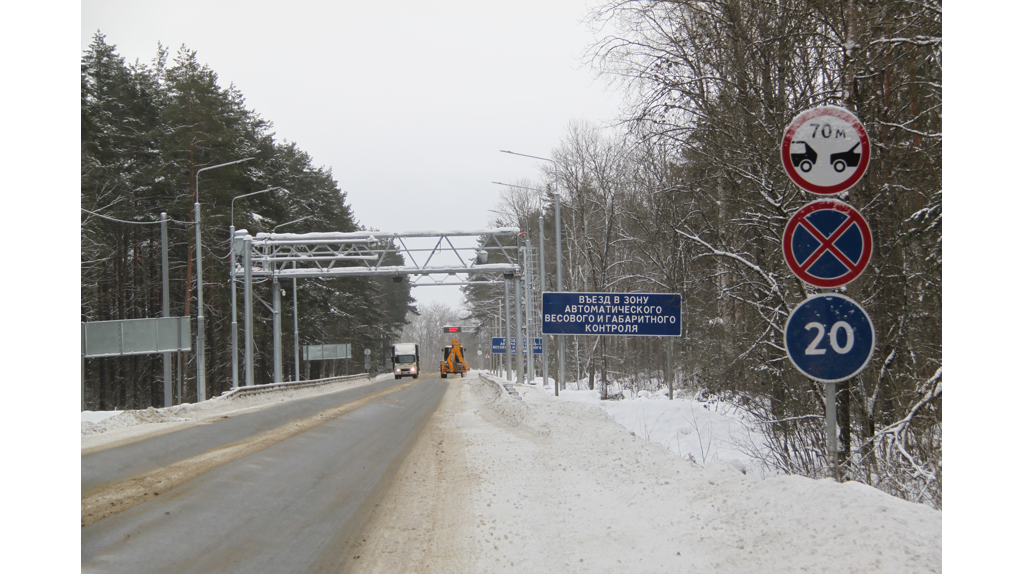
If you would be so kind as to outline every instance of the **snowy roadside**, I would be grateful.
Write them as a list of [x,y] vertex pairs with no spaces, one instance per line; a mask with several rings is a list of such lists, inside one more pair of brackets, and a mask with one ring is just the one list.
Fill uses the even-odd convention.
[[207,420],[263,408],[276,403],[326,394],[366,385],[393,376],[385,373],[374,378],[360,378],[319,386],[277,390],[267,393],[231,397],[219,396],[200,403],[189,403],[163,408],[150,408],[142,410],[108,411],[81,411],[81,447],[83,452],[169,432]]
[[[674,400],[669,401],[667,389],[660,393],[640,392],[634,397],[627,389],[622,400],[602,401],[598,390],[560,391],[559,396],[563,400],[587,403],[602,408],[619,424],[640,438],[659,444],[674,453],[705,468],[715,462],[725,463],[745,474],[749,473],[759,478],[778,475],[777,470],[766,468],[757,453],[764,447],[764,438],[753,425],[749,424],[750,415],[734,406],[688,398],[677,390]],[[553,397],[553,387],[543,389]]]
[[562,395],[558,399],[538,387],[518,386],[524,401],[515,400],[475,374],[452,382],[452,398],[439,410],[426,448],[418,448],[399,471],[360,547],[357,572],[723,572],[727,574],[754,572],[939,572],[942,566],[941,513],[923,505],[909,503],[860,484],[786,476],[762,478],[743,473],[722,454],[705,469],[615,422],[604,408]]

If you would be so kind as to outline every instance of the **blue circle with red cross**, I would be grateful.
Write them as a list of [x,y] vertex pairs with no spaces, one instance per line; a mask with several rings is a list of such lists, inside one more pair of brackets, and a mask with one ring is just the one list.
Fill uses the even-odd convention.
[[838,200],[825,199],[810,203],[801,209],[789,220],[783,235],[783,249],[786,262],[795,275],[803,281],[816,287],[831,288],[847,284],[857,278],[867,266],[872,254],[872,241],[870,229],[864,217],[853,207]]

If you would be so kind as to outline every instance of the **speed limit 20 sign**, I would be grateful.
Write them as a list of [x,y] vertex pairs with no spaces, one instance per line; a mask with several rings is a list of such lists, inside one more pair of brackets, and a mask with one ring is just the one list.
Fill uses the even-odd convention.
[[859,181],[866,171],[869,163],[871,148],[867,133],[858,118],[845,109],[834,106],[825,106],[804,111],[795,118],[785,131],[781,148],[782,162],[786,172],[795,184],[806,191],[821,195],[832,195],[849,189]]
[[801,303],[791,314],[785,329],[785,345],[788,356],[799,371],[812,379],[825,383],[836,383],[858,375],[867,365],[874,350],[875,334],[873,324],[865,310],[854,300],[843,295],[831,293],[812,296]]

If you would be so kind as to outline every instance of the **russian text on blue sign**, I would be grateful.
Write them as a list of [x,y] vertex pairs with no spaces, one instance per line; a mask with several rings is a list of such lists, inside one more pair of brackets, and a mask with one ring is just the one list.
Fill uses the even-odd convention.
[[873,352],[875,341],[875,334],[872,322],[864,309],[854,300],[840,294],[819,294],[811,297],[800,303],[792,313],[786,325],[785,336],[785,345],[788,356],[800,372],[817,381],[828,383],[840,382],[858,374],[867,366]]
[[542,296],[542,333],[548,335],[621,335],[644,336],[681,336],[681,296],[677,294],[588,293],[544,292]]
[[[492,337],[492,353],[499,354],[506,354],[506,339],[503,337]],[[543,338],[533,338],[533,354],[543,354]],[[511,353],[516,355],[517,351],[516,339],[512,338],[512,348]]]

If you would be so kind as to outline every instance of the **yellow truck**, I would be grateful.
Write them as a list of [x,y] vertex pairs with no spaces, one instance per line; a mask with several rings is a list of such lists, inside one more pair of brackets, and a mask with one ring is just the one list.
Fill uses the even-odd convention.
[[443,359],[440,366],[441,378],[447,378],[448,374],[454,374],[459,373],[464,377],[469,370],[469,366],[464,357],[465,348],[459,345],[458,339],[453,339],[451,345],[443,347]]

